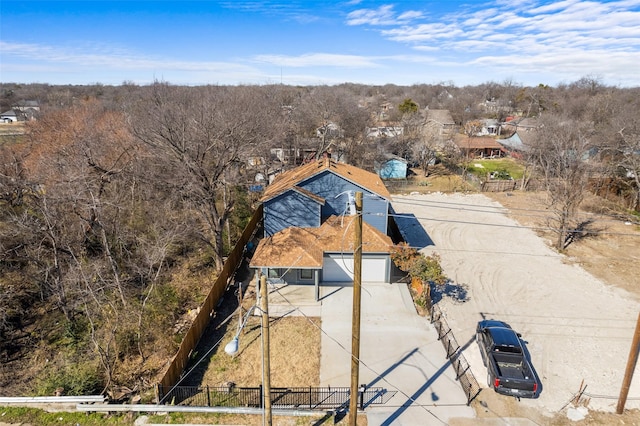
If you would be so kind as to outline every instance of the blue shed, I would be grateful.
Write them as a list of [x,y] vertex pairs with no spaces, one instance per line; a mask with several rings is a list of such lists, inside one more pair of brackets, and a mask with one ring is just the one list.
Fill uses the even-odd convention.
[[398,156],[392,155],[387,155],[385,161],[379,164],[376,170],[379,176],[383,179],[405,179],[407,176],[408,161],[405,159]]

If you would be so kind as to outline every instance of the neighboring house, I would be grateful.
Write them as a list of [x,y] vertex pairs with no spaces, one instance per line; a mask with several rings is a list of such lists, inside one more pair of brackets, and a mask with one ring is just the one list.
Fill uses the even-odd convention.
[[332,122],[326,122],[321,126],[316,129],[316,136],[321,137],[325,136],[327,137],[338,138],[343,136],[343,132],[338,125]]
[[306,164],[281,174],[266,189],[262,197],[264,236],[251,259],[250,266],[259,269],[272,280],[282,279],[288,283],[317,285],[327,282],[351,282],[353,278],[353,243],[354,235],[352,221],[355,213],[354,192],[363,192],[363,272],[363,280],[389,282],[392,268],[388,248],[394,243],[388,235],[391,196],[378,175],[355,167],[325,159]]
[[37,101],[33,100],[22,100],[24,101],[19,101],[13,108],[20,111],[25,112],[31,110],[37,112],[41,111],[40,110],[39,104]]
[[7,123],[16,122],[18,121],[18,117],[15,110],[12,109],[0,114],[0,121]]
[[519,158],[526,149],[525,145],[524,145],[522,140],[517,132],[510,137],[505,139],[500,139],[496,141],[506,149],[512,157]]
[[36,119],[37,116],[40,111],[40,108],[38,102],[34,100],[22,100],[12,107],[14,111],[18,114],[18,118],[21,122],[23,120],[28,121]]
[[501,100],[492,99],[490,100],[486,100],[478,105],[478,109],[487,113],[497,113],[504,112],[508,113],[514,110],[513,109],[510,104],[510,102]]
[[469,137],[465,135],[459,134],[454,138],[454,143],[465,157],[472,158],[478,157],[479,158],[490,158],[503,156],[505,149],[492,137]]
[[532,129],[517,130],[511,137],[504,139],[497,139],[497,142],[501,144],[513,157],[520,157],[528,151],[529,147],[535,143],[536,131]]
[[378,116],[378,120],[385,120],[389,118],[391,112],[394,108],[393,104],[390,101],[386,101],[380,104],[380,108]]
[[457,127],[449,111],[447,110],[436,110],[426,109],[425,126],[428,130],[429,133],[435,133],[446,137],[450,137],[454,135]]
[[278,161],[284,164],[295,164],[296,159],[300,157],[300,149],[296,148],[271,148],[270,151],[271,161]]
[[376,171],[382,179],[405,179],[407,176],[408,165],[408,161],[401,157],[387,153],[385,161],[381,163],[376,165]]
[[534,118],[512,117],[508,117],[502,125],[502,129],[506,132],[527,131],[534,131],[540,127],[539,119]]
[[7,123],[15,122],[20,121],[27,121],[34,120],[39,112],[40,108],[38,102],[31,100],[26,101],[20,101],[9,110],[1,114],[0,115],[0,121]]
[[402,136],[404,132],[404,128],[401,126],[382,126],[376,127],[366,128],[365,133],[368,138],[380,138],[384,137],[391,138]]
[[479,121],[482,123],[482,127],[480,131],[476,136],[486,136],[490,135],[492,136],[496,136],[500,134],[500,124],[498,120],[492,119],[484,119]]
[[508,150],[512,156],[519,157],[528,150],[529,147],[535,144],[535,140],[537,136],[537,129],[541,126],[536,118],[512,118],[502,124],[502,128],[507,132],[514,132],[509,138],[496,140]]

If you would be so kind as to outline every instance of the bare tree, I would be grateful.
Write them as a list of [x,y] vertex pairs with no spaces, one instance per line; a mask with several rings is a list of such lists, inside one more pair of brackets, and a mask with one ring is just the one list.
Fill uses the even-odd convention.
[[413,144],[412,149],[413,156],[419,164],[425,177],[429,175],[428,167],[435,163],[439,151],[442,151],[444,147],[444,140],[439,128],[434,126],[423,125],[420,128],[421,137]]
[[136,105],[137,109],[130,119],[134,134],[149,147],[157,163],[154,178],[166,184],[166,190],[174,195],[176,202],[196,213],[196,217],[191,218],[192,232],[210,247],[216,268],[221,269],[223,265],[223,234],[227,220],[234,207],[235,199],[230,187],[238,183],[238,171],[244,160],[255,153],[260,144],[269,142],[269,117],[277,117],[280,113],[280,106],[271,109],[267,99],[258,99],[261,93],[245,87],[235,88],[209,86],[193,88],[179,87],[157,82],[151,88],[150,94]]
[[358,100],[348,87],[330,87],[320,86],[301,91],[294,105],[294,109],[291,115],[291,119],[299,133],[299,137],[307,140],[315,153],[314,158],[319,158],[329,151],[336,160],[345,159],[353,164],[361,164],[366,145],[364,132],[370,118],[368,112],[363,108],[358,107]]
[[553,213],[552,225],[557,235],[555,246],[558,250],[562,250],[570,243],[573,230],[577,229],[578,225],[576,214],[587,190],[589,174],[592,168],[589,162],[589,152],[592,145],[591,137],[593,133],[592,127],[588,124],[548,115],[543,119],[543,125],[537,133],[538,140],[534,145],[529,147],[528,159],[543,176],[549,198],[549,207]]
[[9,261],[20,271],[23,281],[22,288],[29,289],[28,283],[38,283],[41,302],[61,309],[70,327],[87,327],[94,350],[84,361],[93,360],[100,362],[106,385],[117,381],[123,362],[138,351],[144,360],[143,343],[150,341],[137,332],[140,322],[148,321],[145,303],[159,280],[166,248],[180,228],[165,222],[152,222],[161,215],[150,203],[161,211],[164,199],[143,180],[148,155],[126,130],[123,114],[104,108],[102,103],[91,100],[74,103],[73,107],[56,109],[29,125],[29,140],[22,147],[25,152],[21,191],[10,197],[1,218],[0,231],[11,228],[14,235],[2,235],[2,261]]
[[611,158],[613,164],[621,181],[626,182],[630,182],[633,189],[634,195],[629,207],[635,210],[640,210],[640,119],[634,115],[623,122],[616,120],[617,127],[612,147],[609,151],[613,151]]

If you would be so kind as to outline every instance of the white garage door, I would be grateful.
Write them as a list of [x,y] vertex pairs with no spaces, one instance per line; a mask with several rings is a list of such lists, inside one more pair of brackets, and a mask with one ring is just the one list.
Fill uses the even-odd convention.
[[[346,256],[339,254],[333,254],[329,255],[325,255],[322,276],[322,282],[353,282],[353,259],[352,255]],[[385,256],[363,256],[362,265],[362,282],[384,282],[388,281],[387,261]]]

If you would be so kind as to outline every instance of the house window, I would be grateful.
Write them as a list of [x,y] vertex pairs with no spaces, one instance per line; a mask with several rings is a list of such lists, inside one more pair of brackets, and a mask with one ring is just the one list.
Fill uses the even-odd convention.
[[281,274],[280,273],[280,269],[268,269],[268,278],[280,278]]
[[303,269],[299,270],[299,275],[301,280],[309,280],[313,279],[313,270],[309,269]]

